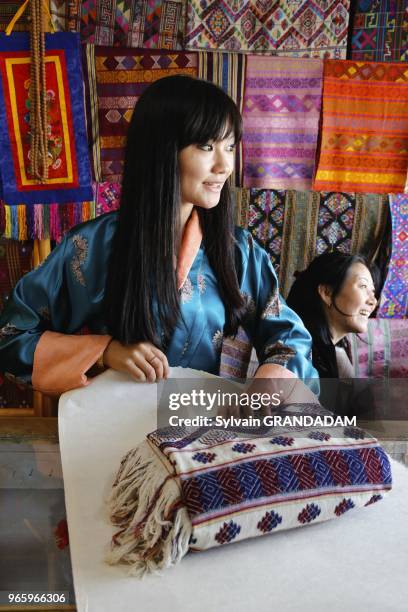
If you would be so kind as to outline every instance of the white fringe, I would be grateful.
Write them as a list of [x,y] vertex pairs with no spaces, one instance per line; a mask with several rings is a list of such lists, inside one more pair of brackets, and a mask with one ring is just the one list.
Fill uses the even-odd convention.
[[[170,520],[165,520],[173,506],[181,500],[179,487],[172,477],[167,479],[168,473],[146,440],[126,455],[122,461],[108,504],[112,522],[122,528],[114,537],[111,550],[106,559],[109,564],[126,563],[130,565],[129,573],[138,577],[172,566],[179,562],[188,551],[192,528],[191,522],[186,509],[182,506],[173,512]],[[157,500],[154,499],[160,489]]]

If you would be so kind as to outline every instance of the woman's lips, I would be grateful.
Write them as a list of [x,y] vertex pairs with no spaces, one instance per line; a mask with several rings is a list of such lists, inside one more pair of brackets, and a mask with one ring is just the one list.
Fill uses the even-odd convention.
[[220,192],[222,188],[224,183],[222,182],[213,182],[208,181],[204,182],[203,183],[206,189],[218,193]]

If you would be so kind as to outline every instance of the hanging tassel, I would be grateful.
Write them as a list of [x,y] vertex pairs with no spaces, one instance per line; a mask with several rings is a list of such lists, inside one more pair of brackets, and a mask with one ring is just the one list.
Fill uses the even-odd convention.
[[61,236],[60,224],[59,211],[59,204],[52,204],[49,206],[50,212],[49,228],[50,234],[50,239],[55,240],[59,240]]
[[34,211],[34,207],[32,206],[27,206],[26,209],[26,222],[27,226],[28,236],[31,240],[36,238],[35,233],[35,224]]
[[5,214],[5,225],[4,236],[7,238],[11,238],[11,213],[10,206],[6,205],[4,206]]
[[17,207],[18,225],[18,240],[22,241],[27,240],[27,236],[26,213],[26,206],[24,205],[18,205]]
[[50,216],[49,205],[43,205],[43,238],[48,239],[50,238]]
[[130,565],[129,573],[138,577],[176,564],[187,554],[192,531],[192,525],[186,509],[182,503],[179,486],[168,472],[146,441],[128,453],[122,461],[109,502],[109,506],[112,522],[122,528],[113,536],[112,549],[106,559],[109,564],[123,562]]
[[34,207],[34,226],[35,238],[42,239],[43,239],[43,206],[40,204],[35,204]]
[[90,220],[90,202],[84,202],[82,208],[82,221],[84,222]]
[[11,238],[15,240],[18,240],[19,229],[18,226],[18,213],[17,208],[16,206],[12,206],[10,207],[11,213]]

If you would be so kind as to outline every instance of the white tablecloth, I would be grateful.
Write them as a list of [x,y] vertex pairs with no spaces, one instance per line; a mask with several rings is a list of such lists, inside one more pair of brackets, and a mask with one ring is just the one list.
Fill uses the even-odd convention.
[[[336,611],[407,612],[408,600],[408,468],[392,461],[394,484],[393,491],[378,503],[348,513],[339,519],[251,540],[196,554],[189,554],[178,566],[141,580],[129,577],[123,567],[112,567],[104,563],[103,557],[114,531],[107,518],[104,502],[123,454],[143,439],[145,434],[156,428],[156,385],[136,384],[125,376],[109,370],[83,389],[68,392],[61,398],[59,412],[59,429],[72,563],[78,612],[243,612]],[[172,376],[192,376],[194,372],[174,368]]]

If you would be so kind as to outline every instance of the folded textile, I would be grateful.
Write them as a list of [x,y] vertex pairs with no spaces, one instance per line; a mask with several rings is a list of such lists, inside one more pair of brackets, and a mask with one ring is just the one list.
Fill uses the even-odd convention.
[[[203,427],[193,430],[180,426],[160,429],[148,435],[146,440],[123,457],[109,502],[111,521],[121,529],[113,536],[112,548],[106,561],[112,564],[122,562],[129,565],[130,573],[138,576],[178,563],[189,550],[198,551],[253,537],[339,517],[349,510],[376,502],[391,488],[391,471],[388,458],[375,439],[356,427],[333,428],[315,427],[303,430],[261,427],[255,432],[236,427],[226,429]],[[313,413],[314,409],[304,410],[311,406],[302,406],[301,413]]]

